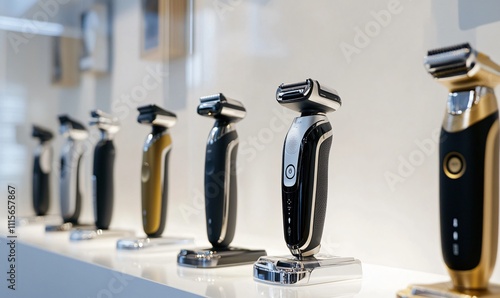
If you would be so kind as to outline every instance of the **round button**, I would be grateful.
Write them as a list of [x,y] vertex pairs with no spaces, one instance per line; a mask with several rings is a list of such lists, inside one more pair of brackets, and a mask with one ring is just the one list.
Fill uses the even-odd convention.
[[295,167],[291,164],[286,167],[285,174],[288,179],[292,179],[295,175]]
[[448,159],[448,161],[447,166],[449,171],[453,174],[456,174],[460,172],[462,168],[463,164],[460,158],[456,156],[453,156]]
[[146,162],[144,162],[142,166],[142,173],[141,178],[142,182],[147,182],[149,180],[150,176],[150,167],[148,163]]
[[461,177],[464,173],[465,171],[466,165],[464,157],[460,154],[456,152],[450,152],[444,159],[443,166],[445,174],[450,178],[453,179],[457,179]]

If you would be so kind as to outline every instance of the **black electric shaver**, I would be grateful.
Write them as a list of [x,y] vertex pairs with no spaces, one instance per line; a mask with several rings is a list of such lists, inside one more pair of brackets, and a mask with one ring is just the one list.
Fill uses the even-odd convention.
[[53,138],[52,132],[37,125],[33,125],[32,133],[32,137],[39,139],[40,142],[36,149],[34,156],[32,191],[33,206],[37,216],[42,216],[46,214],[49,208],[50,200],[50,176],[52,165],[53,152],[49,141]]
[[329,152],[333,136],[331,125],[325,113],[336,111],[341,105],[341,100],[336,91],[322,86],[316,80],[308,79],[304,82],[292,84],[282,84],[277,88],[276,99],[281,105],[301,113],[300,117],[295,118],[286,136],[283,149],[282,165],[282,197],[284,236],[288,247],[293,255],[300,259],[313,255],[319,252],[325,217],[327,202]]
[[61,214],[65,223],[70,223],[77,224],[81,209],[82,198],[86,194],[84,193],[83,162],[83,141],[88,137],[88,133],[85,127],[80,123],[72,119],[66,115],[59,115],[60,127],[60,132],[66,139],[61,152],[61,168],[60,191],[60,200]]
[[236,163],[238,144],[239,140],[234,124],[245,117],[246,111],[242,103],[233,99],[227,98],[221,93],[200,98],[200,103],[197,109],[199,115],[211,117],[215,119],[215,123],[209,134],[206,147],[205,166],[205,178],[204,183],[205,192],[206,222],[208,239],[214,248],[224,248],[229,246],[234,236],[236,223],[237,201],[237,188]]
[[493,88],[500,83],[500,67],[487,56],[475,50],[468,43],[429,51],[425,61],[425,65],[429,73],[449,90],[446,111],[441,132],[441,139],[439,148],[440,214],[441,244],[444,260],[455,287],[459,289],[483,289],[487,287],[496,261],[498,234],[498,197],[499,177],[498,172],[499,140],[498,107]]
[[138,108],[139,113],[138,122],[152,126],[152,131],[147,137],[143,149],[141,182],[142,190],[142,215],[144,231],[150,237],[160,237],[165,227],[168,189],[168,163],[172,142],[168,128],[172,127],[177,121],[176,115],[155,105],[146,105]]
[[107,230],[111,222],[114,199],[114,172],[115,148],[113,142],[113,138],[120,128],[118,120],[114,117],[99,110],[91,111],[91,118],[95,118],[89,124],[94,125],[101,131],[101,138],[95,147],[94,154],[92,184],[92,191],[94,207],[94,215],[96,228]]

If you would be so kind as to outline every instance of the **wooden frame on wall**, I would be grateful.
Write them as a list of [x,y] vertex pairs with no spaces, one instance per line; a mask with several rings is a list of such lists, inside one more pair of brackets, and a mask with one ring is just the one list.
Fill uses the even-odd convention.
[[188,52],[188,42],[189,38],[188,25],[188,0],[141,0],[141,58],[151,60],[166,60],[180,58],[186,56]]

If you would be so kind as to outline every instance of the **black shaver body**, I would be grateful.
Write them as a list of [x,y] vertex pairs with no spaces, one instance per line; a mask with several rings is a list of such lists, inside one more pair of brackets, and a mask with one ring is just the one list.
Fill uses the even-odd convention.
[[114,117],[99,110],[95,110],[91,112],[92,120],[89,125],[94,125],[101,131],[101,138],[94,148],[94,154],[92,184],[94,209],[94,215],[96,228],[105,230],[109,228],[112,218],[114,199],[114,172],[115,148],[112,140],[114,136],[119,130],[120,126],[118,120]]
[[487,288],[489,280],[495,266],[498,242],[499,184],[499,129],[497,100],[492,89],[500,83],[500,67],[487,56],[475,50],[468,43],[429,51],[425,59],[425,65],[429,73],[449,90],[447,109],[443,123],[439,148],[440,214],[441,246],[444,260],[455,288],[462,290],[477,290]]
[[33,124],[32,136],[39,139],[40,143],[37,148],[34,157],[33,171],[32,192],[33,207],[37,216],[42,216],[46,214],[49,208],[50,200],[50,175],[52,164],[52,148],[49,143],[53,136],[52,132]]
[[218,94],[200,98],[200,104],[197,110],[200,115],[212,117],[216,120],[214,125],[210,132],[206,147],[205,164],[205,180],[204,178],[206,222],[208,239],[214,248],[225,248],[229,246],[234,237],[236,224],[237,202],[237,186],[236,163],[239,139],[234,124],[245,117],[246,111],[241,102],[226,97],[220,93]]
[[60,115],[59,119],[61,126],[61,133],[67,138],[63,146],[61,154],[61,168],[60,191],[60,197],[61,213],[64,222],[77,224],[81,209],[81,206],[84,194],[83,161],[83,150],[84,152],[83,142],[88,136],[88,132],[82,124],[65,115]]
[[286,138],[283,150],[282,190],[283,221],[285,232],[285,240],[289,248],[295,256],[306,256],[311,255],[319,251],[325,219],[327,201],[328,179],[328,168],[329,156],[332,140],[332,128],[325,115],[312,115],[308,116],[295,118]]
[[143,149],[141,181],[142,207],[142,215],[144,231],[150,237],[160,237],[164,230],[166,221],[166,215],[168,196],[168,162],[172,146],[172,141],[168,128],[172,127],[176,122],[176,115],[155,105],[148,105],[137,108],[140,113],[138,117],[138,122],[144,124],[152,125],[152,131],[147,137]]
[[293,255],[299,258],[311,256],[319,252],[326,212],[328,188],[328,170],[329,154],[333,136],[332,127],[325,114],[337,110],[341,105],[341,100],[336,91],[322,86],[315,80],[309,79],[304,82],[280,85],[277,91],[276,98],[280,104],[301,113],[300,117],[295,118],[293,123],[287,134],[284,144],[283,151],[281,179],[282,183],[282,203],[284,235],[288,247]]

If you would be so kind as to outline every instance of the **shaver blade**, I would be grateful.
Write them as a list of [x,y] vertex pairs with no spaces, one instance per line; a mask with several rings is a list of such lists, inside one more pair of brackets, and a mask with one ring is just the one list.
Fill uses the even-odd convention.
[[424,60],[424,63],[429,73],[436,78],[441,78],[466,74],[472,69],[473,69],[476,63],[477,52],[467,43],[431,50],[429,50],[427,55]]
[[140,114],[137,119],[138,122],[142,124],[151,124],[154,126],[160,126],[168,128],[176,124],[177,118],[175,114],[171,112],[161,108],[153,104],[151,105],[142,106],[137,108]]
[[281,84],[278,88],[276,94],[276,99],[280,104],[298,112],[305,113],[324,113],[336,111],[341,105],[341,99],[336,91],[336,90],[321,86],[318,81],[311,79],[307,79],[306,81],[297,83],[287,84]]
[[58,116],[60,124],[60,133],[64,135],[68,135],[71,138],[75,139],[80,140],[84,139],[88,137],[88,132],[84,125],[77,121],[69,117],[68,115],[64,114],[65,115],[60,115]]
[[51,140],[53,137],[53,136],[52,132],[47,129],[41,127],[37,125],[33,125],[32,132],[32,137],[39,138],[41,142],[43,142]]
[[98,128],[111,134],[118,132],[120,128],[120,124],[117,118],[98,109],[90,112],[91,116],[91,117],[96,118],[89,122],[90,125],[96,125]]
[[236,122],[242,119],[246,116],[246,110],[241,102],[230,98],[225,97],[222,93],[212,95],[203,97],[200,98],[200,104],[197,109],[199,115],[212,117],[216,119],[228,120],[234,122]]

